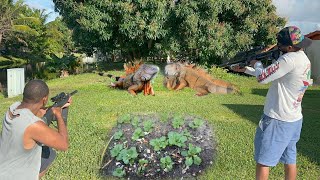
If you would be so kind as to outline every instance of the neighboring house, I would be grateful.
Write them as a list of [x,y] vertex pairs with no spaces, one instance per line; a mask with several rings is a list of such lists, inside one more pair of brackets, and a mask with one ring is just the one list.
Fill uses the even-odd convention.
[[305,35],[305,36],[313,40],[313,42],[311,46],[307,48],[306,49],[305,51],[311,62],[311,77],[314,81],[314,84],[320,84],[320,31],[316,31]]

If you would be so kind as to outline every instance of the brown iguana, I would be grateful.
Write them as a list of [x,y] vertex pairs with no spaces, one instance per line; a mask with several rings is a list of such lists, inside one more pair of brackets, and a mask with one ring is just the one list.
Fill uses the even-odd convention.
[[[139,92],[143,91],[145,96],[146,95],[155,95],[154,91],[151,85],[151,80],[155,78],[155,77],[159,71],[159,67],[154,65],[148,64],[142,64],[142,62],[137,62],[139,63],[132,63],[124,64],[126,75],[118,77],[115,77],[116,81],[115,83],[111,83],[111,87],[123,89],[127,89],[130,94],[135,95]],[[112,75],[108,74],[107,76],[109,77],[113,77]],[[99,73],[99,75],[104,75],[101,73]]]
[[234,85],[221,79],[217,79],[213,78],[206,72],[202,69],[194,66],[196,65],[178,62],[177,62],[175,63],[168,63],[165,67],[165,75],[164,84],[168,89],[173,90],[180,90],[185,87],[189,87],[197,91],[196,95],[200,96],[205,95],[209,93],[226,94],[234,93],[237,94],[241,91]]

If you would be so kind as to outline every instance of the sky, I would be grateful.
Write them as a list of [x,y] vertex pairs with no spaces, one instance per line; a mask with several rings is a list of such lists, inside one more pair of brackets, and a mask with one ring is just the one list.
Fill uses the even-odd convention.
[[[319,13],[316,12],[320,10],[320,0],[272,0],[273,4],[277,7],[277,13],[279,16],[287,18],[288,22],[286,26],[290,25],[294,25],[299,27],[304,35],[317,30],[320,30],[320,22]],[[52,0],[25,0],[25,3],[29,5],[30,7],[40,9],[45,9],[47,13],[51,13],[47,21],[49,22],[55,19],[59,14],[54,11],[54,5]]]

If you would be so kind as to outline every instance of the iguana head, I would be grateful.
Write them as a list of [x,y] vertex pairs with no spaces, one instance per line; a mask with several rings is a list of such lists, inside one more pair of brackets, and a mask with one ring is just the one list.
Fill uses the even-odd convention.
[[163,83],[165,87],[166,87],[171,90],[174,90],[178,84],[178,76],[172,75],[169,75],[165,76]]

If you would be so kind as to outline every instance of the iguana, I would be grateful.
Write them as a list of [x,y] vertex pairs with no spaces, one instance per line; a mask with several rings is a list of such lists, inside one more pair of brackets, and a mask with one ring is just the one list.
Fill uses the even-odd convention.
[[[151,80],[155,78],[155,77],[159,71],[159,67],[154,65],[148,64],[144,64],[141,62],[136,62],[134,63],[130,63],[124,64],[126,75],[118,77],[114,77],[114,76],[109,74],[106,76],[113,77],[117,80],[115,81],[117,82],[111,83],[111,87],[123,89],[127,89],[130,94],[135,95],[139,92],[143,91],[145,96],[146,95],[155,95],[153,88],[151,84]],[[99,73],[99,75],[103,75],[103,73]]]
[[189,87],[197,91],[196,95],[200,96],[205,95],[209,93],[226,94],[234,93],[237,94],[241,91],[234,85],[230,83],[223,80],[219,79],[212,78],[209,74],[202,69],[201,68],[197,68],[194,64],[190,64],[186,63],[177,62],[175,63],[168,63],[165,67],[165,75],[164,84],[168,89],[173,90],[180,90],[185,87]]

